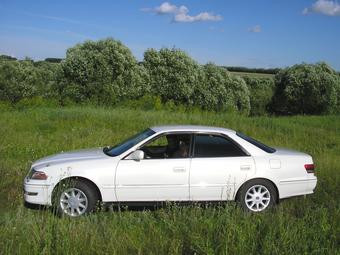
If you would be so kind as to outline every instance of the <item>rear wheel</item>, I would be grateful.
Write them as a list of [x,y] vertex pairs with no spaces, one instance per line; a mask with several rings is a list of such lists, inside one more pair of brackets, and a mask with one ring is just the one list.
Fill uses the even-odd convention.
[[247,211],[254,212],[261,212],[266,210],[271,207],[277,203],[277,193],[275,188],[273,184],[266,180],[260,179],[252,180],[243,185],[239,193],[238,200],[243,208]]
[[57,189],[54,195],[54,206],[59,216],[66,216],[75,217],[84,215],[94,211],[98,200],[98,195],[95,189],[89,184],[83,181],[75,180],[70,180],[58,185]]

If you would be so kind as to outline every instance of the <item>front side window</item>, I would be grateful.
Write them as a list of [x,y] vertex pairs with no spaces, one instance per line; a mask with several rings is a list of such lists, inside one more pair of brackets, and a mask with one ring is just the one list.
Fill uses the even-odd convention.
[[203,134],[199,134],[195,136],[194,157],[198,158],[201,157],[232,157],[247,156],[247,154],[232,141],[224,137],[217,135]]
[[146,130],[131,137],[125,140],[119,144],[112,147],[107,148],[107,147],[103,149],[103,151],[106,155],[114,157],[115,156],[117,156],[131,148],[140,142],[144,140],[154,134],[156,132],[150,129],[146,129]]
[[145,159],[155,159],[176,158],[188,158],[190,152],[191,134],[165,134],[149,142],[141,147],[140,150],[144,151]]

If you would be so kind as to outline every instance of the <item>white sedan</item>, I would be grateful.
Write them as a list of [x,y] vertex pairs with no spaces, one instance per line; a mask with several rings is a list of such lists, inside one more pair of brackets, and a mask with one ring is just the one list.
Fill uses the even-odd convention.
[[61,215],[78,216],[88,213],[94,210],[98,201],[105,203],[155,203],[165,201],[222,201],[233,200],[238,201],[245,210],[256,212],[261,212],[277,203],[280,199],[313,193],[317,183],[312,157],[307,154],[291,150],[270,147],[243,134],[229,129],[203,126],[157,126],[145,130],[115,146],[102,148],[61,153],[44,158],[34,162],[24,181],[24,199],[27,204],[53,205]]

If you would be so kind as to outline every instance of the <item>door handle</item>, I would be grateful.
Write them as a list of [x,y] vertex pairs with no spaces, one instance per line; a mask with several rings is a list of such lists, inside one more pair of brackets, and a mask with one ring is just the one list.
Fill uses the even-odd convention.
[[173,170],[173,172],[177,173],[184,172],[187,170],[183,167],[174,167]]
[[249,165],[241,165],[240,168],[240,170],[244,171],[248,171],[251,170],[251,166]]

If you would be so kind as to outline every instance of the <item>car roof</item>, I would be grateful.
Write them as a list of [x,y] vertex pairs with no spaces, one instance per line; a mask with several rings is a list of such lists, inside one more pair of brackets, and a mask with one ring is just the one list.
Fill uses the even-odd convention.
[[166,132],[181,131],[186,132],[190,131],[195,132],[211,132],[218,133],[233,134],[237,133],[233,130],[219,127],[204,126],[196,125],[168,125],[164,126],[156,126],[149,128],[158,133],[161,132]]

